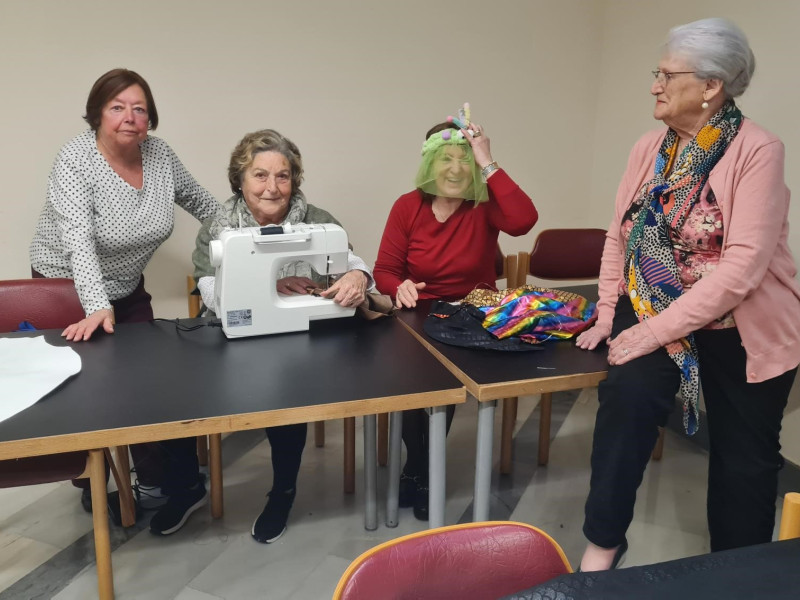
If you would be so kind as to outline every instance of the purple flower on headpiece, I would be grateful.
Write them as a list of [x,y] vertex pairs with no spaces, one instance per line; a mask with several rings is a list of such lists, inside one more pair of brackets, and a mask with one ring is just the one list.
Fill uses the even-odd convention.
[[451,134],[450,130],[443,130],[441,135],[442,139],[446,141],[451,139]]

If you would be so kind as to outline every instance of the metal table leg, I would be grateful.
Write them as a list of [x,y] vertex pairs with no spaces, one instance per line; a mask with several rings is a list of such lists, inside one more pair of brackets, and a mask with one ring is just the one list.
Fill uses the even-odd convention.
[[445,499],[446,477],[445,467],[446,459],[446,406],[439,406],[428,409],[430,414],[429,425],[429,528],[445,526]]
[[389,414],[389,429],[388,484],[386,506],[386,523],[387,527],[396,527],[399,522],[398,515],[399,493],[400,465],[401,461],[402,419],[402,412],[394,412]]
[[473,505],[473,521],[486,521],[489,517],[489,504],[491,480],[494,417],[497,400],[479,402],[478,411],[478,423],[476,461],[474,498]]
[[373,530],[377,529],[377,421],[377,415],[366,415],[364,418],[364,460],[365,482],[365,529],[369,530]]

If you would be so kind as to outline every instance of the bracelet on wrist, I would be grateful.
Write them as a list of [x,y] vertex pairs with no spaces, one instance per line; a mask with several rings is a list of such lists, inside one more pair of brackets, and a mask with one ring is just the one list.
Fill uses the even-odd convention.
[[492,161],[492,162],[488,164],[481,169],[481,175],[485,183],[489,175],[493,172],[499,169],[499,167],[496,161]]

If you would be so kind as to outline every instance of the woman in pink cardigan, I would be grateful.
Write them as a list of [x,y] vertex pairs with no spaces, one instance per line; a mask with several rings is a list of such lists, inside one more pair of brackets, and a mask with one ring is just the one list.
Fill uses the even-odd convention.
[[772,540],[778,472],[782,466],[779,439],[782,416],[800,359],[800,287],[787,241],[789,192],[784,182],[784,147],[779,139],[742,116],[733,99],[746,91],[756,65],[746,37],[735,24],[721,19],[706,19],[671,29],[650,91],[655,98],[654,116],[668,127],[642,136],[633,149],[616,198],[615,215],[608,231],[601,268],[597,325],[578,336],[577,346],[589,350],[604,342],[608,344],[609,377],[600,386],[591,462],[592,474],[583,530],[589,542],[581,561],[582,571],[615,568],[627,548],[626,531],[632,519],[636,493],[658,434],[673,409],[676,392],[682,393],[684,427],[691,436],[699,426],[697,403],[702,380],[710,448],[707,510],[712,552]]

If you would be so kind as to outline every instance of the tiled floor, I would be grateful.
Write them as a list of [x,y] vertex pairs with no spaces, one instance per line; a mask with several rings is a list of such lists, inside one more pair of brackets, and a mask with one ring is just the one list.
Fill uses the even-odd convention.
[[[117,598],[198,600],[266,598],[300,600],[330,598],[339,577],[353,558],[378,543],[423,528],[408,509],[402,509],[400,526],[392,530],[381,524],[376,532],[363,530],[363,485],[359,470],[355,496],[342,494],[342,422],[328,422],[325,448],[316,448],[310,441],[305,451],[296,500],[285,536],[272,545],[259,545],[249,537],[250,525],[262,508],[270,484],[269,447],[262,431],[238,433],[223,440],[225,517],[214,522],[208,510],[198,511],[181,532],[166,538],[153,537],[147,530],[148,514],[129,530],[112,527],[113,565]],[[596,399],[595,390],[555,395],[550,463],[546,468],[536,467],[538,427],[535,397],[521,400],[515,443],[515,467],[511,477],[494,476],[491,518],[520,520],[543,528],[561,544],[573,566],[577,564],[583,548],[582,511],[588,487],[588,464]],[[68,483],[64,483],[0,491],[0,600],[44,598],[84,600],[97,597],[91,518],[80,508],[78,492]],[[706,454],[687,440],[668,431],[663,461],[650,465],[639,493],[635,517],[629,532],[630,547],[625,564],[631,566],[708,552],[705,518]],[[474,400],[458,408],[448,442],[446,522],[470,521],[477,409]],[[378,484],[385,490],[386,469],[381,469]],[[383,501],[381,497],[379,518],[383,519]],[[495,440],[499,437],[499,410]]]

